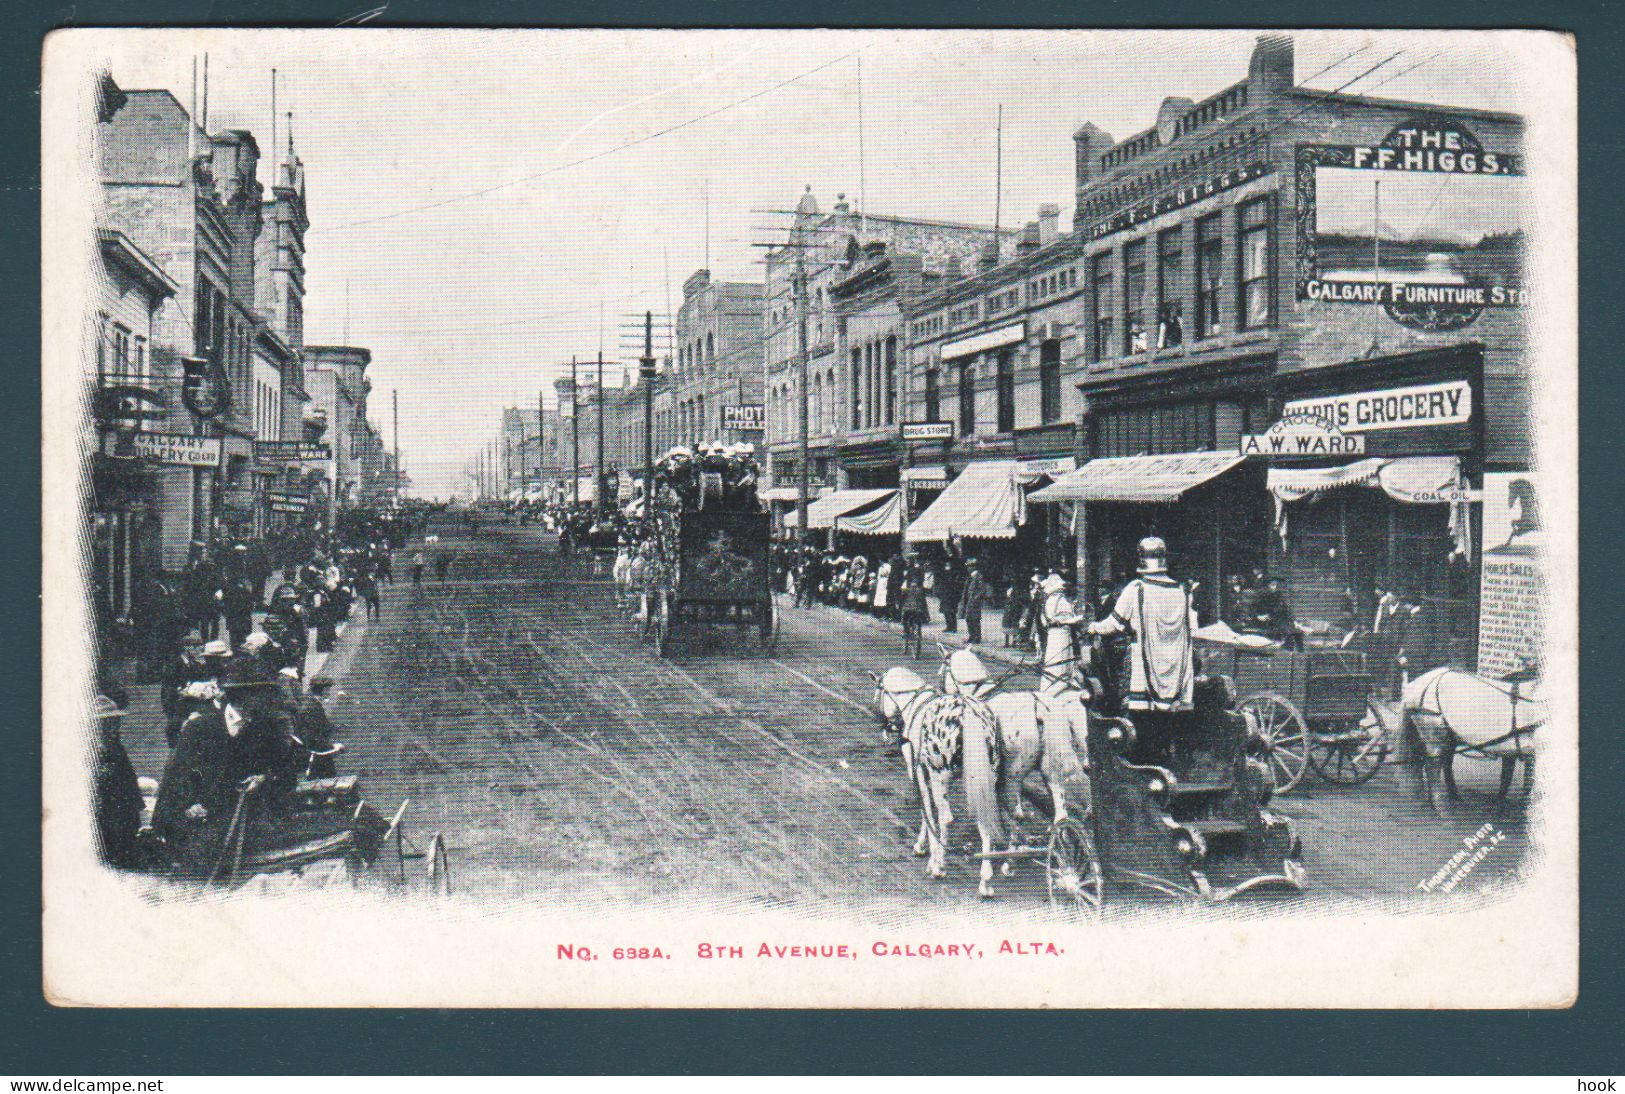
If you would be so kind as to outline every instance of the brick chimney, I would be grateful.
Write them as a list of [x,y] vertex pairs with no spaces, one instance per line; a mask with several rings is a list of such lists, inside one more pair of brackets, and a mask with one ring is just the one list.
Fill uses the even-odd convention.
[[1294,85],[1294,49],[1293,38],[1285,35],[1272,34],[1259,36],[1250,60],[1248,79],[1251,89],[1266,96],[1286,94]]
[[1038,222],[1032,221],[1025,224],[1016,245],[1017,256],[1029,254],[1040,248],[1040,230]]
[[1046,203],[1039,205],[1037,222],[1040,246],[1044,246],[1058,238],[1060,209],[1059,205],[1054,203]]
[[1000,256],[1000,241],[996,239],[983,244],[978,250],[977,259],[978,269],[984,271],[993,269],[999,264]]
[[1115,143],[1111,136],[1091,123],[1086,123],[1074,133],[1075,155],[1075,189],[1080,193],[1090,184],[1099,172],[1098,165],[1100,156]]

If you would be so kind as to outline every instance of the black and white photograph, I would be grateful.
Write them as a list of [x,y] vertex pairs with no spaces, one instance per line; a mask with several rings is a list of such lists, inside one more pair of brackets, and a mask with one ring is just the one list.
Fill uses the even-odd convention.
[[1575,1000],[1579,953],[1576,76],[1573,39],[1541,30],[421,30],[417,29],[68,29],[44,41],[44,987],[58,1006],[1556,1008]]

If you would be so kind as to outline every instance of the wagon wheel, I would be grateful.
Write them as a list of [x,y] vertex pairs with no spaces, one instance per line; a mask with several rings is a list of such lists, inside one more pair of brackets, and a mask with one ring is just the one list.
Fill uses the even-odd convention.
[[1358,785],[1372,779],[1385,761],[1388,751],[1381,725],[1364,726],[1355,723],[1345,731],[1310,736],[1309,762],[1319,774],[1332,783],[1348,786]]
[[1248,697],[1238,708],[1253,719],[1257,731],[1268,742],[1270,767],[1275,783],[1275,792],[1284,793],[1294,788],[1303,779],[1309,759],[1309,732],[1302,714],[1292,702],[1276,692],[1264,692]]
[[1044,861],[1049,902],[1054,907],[1078,912],[1091,916],[1099,913],[1104,899],[1103,873],[1094,841],[1087,824],[1065,819],[1052,826]]
[[435,895],[448,896],[451,892],[451,883],[448,854],[442,833],[436,832],[431,838],[426,854],[429,886],[430,892]]
[[671,638],[670,603],[667,595],[662,591],[659,604],[659,613],[656,622],[655,639],[658,653],[661,658],[666,658],[669,654]]

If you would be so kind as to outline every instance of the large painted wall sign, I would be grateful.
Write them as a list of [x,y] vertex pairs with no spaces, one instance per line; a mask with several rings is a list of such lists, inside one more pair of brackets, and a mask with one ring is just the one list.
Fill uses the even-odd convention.
[[1465,125],[1442,116],[1420,116],[1398,125],[1377,145],[1298,145],[1296,157],[1298,299],[1328,303],[1382,306],[1395,322],[1420,331],[1450,331],[1470,326],[1487,308],[1519,307],[1528,302],[1522,267],[1529,209],[1521,154],[1485,148]]

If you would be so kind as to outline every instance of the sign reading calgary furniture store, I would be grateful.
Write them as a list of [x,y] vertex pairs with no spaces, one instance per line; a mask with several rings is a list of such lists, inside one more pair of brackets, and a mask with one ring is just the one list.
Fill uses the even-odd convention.
[[1522,264],[1529,216],[1522,155],[1486,148],[1463,123],[1443,116],[1426,115],[1406,120],[1375,145],[1298,145],[1296,156],[1298,263],[1297,295],[1300,300],[1336,304],[1381,305],[1396,323],[1424,331],[1458,330],[1474,322],[1486,308],[1518,307],[1527,303]]
[[221,462],[222,442],[221,438],[210,438],[179,434],[155,433],[136,433],[132,438],[135,451],[141,457],[165,464],[196,467],[219,467]]

